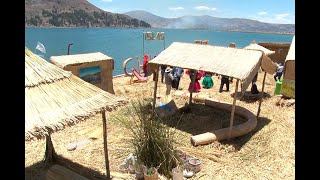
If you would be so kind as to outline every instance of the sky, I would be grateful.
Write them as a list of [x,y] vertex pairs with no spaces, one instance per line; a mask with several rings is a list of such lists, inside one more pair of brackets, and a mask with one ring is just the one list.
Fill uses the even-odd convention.
[[166,18],[172,18],[190,15],[198,16],[201,15],[206,15],[223,18],[243,18],[261,21],[266,23],[289,24],[295,24],[295,0],[88,0],[90,3],[103,10],[114,13],[124,13],[136,10],[143,10],[158,16]]

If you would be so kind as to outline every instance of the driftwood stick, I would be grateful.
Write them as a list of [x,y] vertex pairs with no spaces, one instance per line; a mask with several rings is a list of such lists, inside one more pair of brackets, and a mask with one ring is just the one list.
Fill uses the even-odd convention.
[[107,126],[106,119],[105,110],[102,111],[103,128],[103,132],[104,146],[105,161],[106,167],[106,171],[107,179],[110,180],[110,173],[109,162],[108,155],[107,140]]

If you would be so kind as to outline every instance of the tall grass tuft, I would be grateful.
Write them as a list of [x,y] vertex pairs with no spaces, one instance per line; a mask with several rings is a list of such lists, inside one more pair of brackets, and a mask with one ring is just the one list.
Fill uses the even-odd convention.
[[124,115],[116,117],[131,133],[131,137],[130,142],[134,149],[134,153],[137,157],[138,161],[142,162],[146,167],[156,167],[158,170],[158,172],[169,178],[172,176],[171,171],[173,168],[181,164],[175,149],[176,142],[174,136],[174,131],[170,129],[171,128],[163,123],[166,119],[161,119],[156,113],[152,112],[151,99],[137,99],[139,100],[132,101],[128,107],[123,111]]

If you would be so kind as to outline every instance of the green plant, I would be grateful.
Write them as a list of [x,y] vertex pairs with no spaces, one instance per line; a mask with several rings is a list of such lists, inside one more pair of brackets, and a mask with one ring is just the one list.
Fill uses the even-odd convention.
[[157,114],[152,111],[151,99],[139,99],[135,101],[131,101],[131,104],[123,111],[124,115],[116,117],[126,128],[130,130],[131,136],[130,142],[134,149],[134,153],[137,157],[137,159],[143,163],[147,167],[156,167],[158,170],[158,172],[169,178],[172,176],[171,171],[176,166],[181,163],[175,150],[175,144],[174,131],[169,127],[163,123],[165,119],[161,119]]
[[146,175],[152,175],[156,173],[156,169],[153,167],[149,167],[151,168],[146,168]]

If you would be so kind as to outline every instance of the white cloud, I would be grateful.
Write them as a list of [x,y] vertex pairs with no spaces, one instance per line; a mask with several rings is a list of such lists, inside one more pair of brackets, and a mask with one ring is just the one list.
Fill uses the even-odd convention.
[[257,20],[261,22],[269,23],[284,24],[295,24],[295,16],[288,13],[283,13],[281,14],[268,15],[262,16],[251,16],[251,19],[253,19]]
[[284,13],[282,14],[277,14],[276,13],[275,18],[280,19],[281,19],[285,18],[291,14],[287,13]]
[[210,10],[214,11],[218,9],[216,8],[210,8],[206,6],[198,6],[194,7],[194,9],[199,10]]
[[112,0],[100,0],[103,2],[112,2]]
[[185,8],[181,7],[176,7],[172,8],[169,8],[169,10],[177,11],[178,10],[183,10]]
[[288,23],[294,23],[294,16],[290,17],[290,14],[288,13],[285,13],[281,14],[275,14],[275,15],[274,17],[276,22],[287,24]]
[[263,15],[267,15],[267,12],[261,11],[263,12],[258,12],[258,15],[262,16]]

